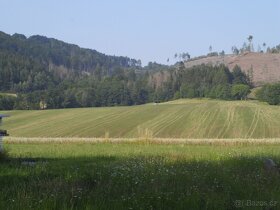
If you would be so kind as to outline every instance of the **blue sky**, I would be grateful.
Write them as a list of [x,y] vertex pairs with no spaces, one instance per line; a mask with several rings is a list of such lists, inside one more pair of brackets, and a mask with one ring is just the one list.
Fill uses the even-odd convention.
[[166,63],[167,58],[172,58],[176,52],[189,52],[192,57],[208,53],[209,46],[213,46],[213,51],[225,50],[228,54],[233,45],[240,47],[249,35],[253,35],[255,47],[259,44],[266,42],[268,46],[274,46],[280,43],[280,0],[210,0],[141,0],[59,0],[0,0],[0,30],[10,34],[21,33],[28,36],[37,34],[55,38],[84,47],[94,49],[107,54],[128,56],[137,59],[141,59],[143,64],[152,61]]

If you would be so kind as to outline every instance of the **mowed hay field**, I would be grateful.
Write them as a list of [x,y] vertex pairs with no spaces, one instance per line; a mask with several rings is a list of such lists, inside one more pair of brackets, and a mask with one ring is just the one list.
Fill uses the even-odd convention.
[[178,100],[165,103],[156,104],[150,104],[126,107],[86,108],[32,111],[19,111],[1,112],[10,114],[12,116],[6,119],[3,127],[9,131],[11,137],[96,137],[100,138],[104,137],[117,138],[140,138],[144,136],[148,133],[149,137],[162,138],[203,138],[207,139],[226,138],[246,138],[250,139],[259,138],[280,138],[280,107],[276,106],[271,106],[255,101],[225,101],[201,99],[194,99],[192,100]]

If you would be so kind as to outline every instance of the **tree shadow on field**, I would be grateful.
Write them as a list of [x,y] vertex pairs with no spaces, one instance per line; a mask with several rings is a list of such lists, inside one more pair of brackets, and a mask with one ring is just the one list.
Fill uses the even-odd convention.
[[[163,156],[137,156],[129,157],[107,156],[99,156],[95,157],[45,158],[12,158],[0,163],[0,209],[28,209],[32,208],[39,209],[122,209],[220,209],[280,209],[280,176],[276,174],[267,174],[263,169],[263,157],[255,156],[226,157],[222,160],[202,160],[186,159]],[[36,164],[22,164],[25,160]],[[274,159],[280,163],[280,155]]]

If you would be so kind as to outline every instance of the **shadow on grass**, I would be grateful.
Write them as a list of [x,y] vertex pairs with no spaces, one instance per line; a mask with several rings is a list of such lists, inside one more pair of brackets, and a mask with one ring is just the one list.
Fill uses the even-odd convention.
[[[280,176],[276,174],[269,174],[265,173],[262,166],[264,157],[256,156],[227,157],[219,160],[199,160],[167,157],[161,156],[140,156],[128,157],[106,156],[99,156],[95,157],[51,158],[12,158],[0,163],[0,209],[87,209],[220,209],[234,209],[238,207],[244,209],[280,209]],[[25,162],[35,163],[30,165]],[[275,157],[279,161],[280,157]]]

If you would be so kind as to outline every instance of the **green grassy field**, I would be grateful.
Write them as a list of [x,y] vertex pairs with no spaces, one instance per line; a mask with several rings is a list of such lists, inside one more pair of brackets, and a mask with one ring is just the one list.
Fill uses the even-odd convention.
[[[279,209],[280,195],[279,174],[267,174],[263,169],[263,160],[268,157],[273,158],[276,162],[280,162],[280,145],[241,145],[237,146],[183,145],[170,145],[135,143],[127,143],[113,144],[109,143],[87,144],[39,144],[5,144],[6,148],[9,152],[9,159],[0,161],[0,209],[115,209],[216,209],[234,209],[238,207],[245,209]],[[35,164],[30,164],[26,161],[35,161]]]
[[[238,207],[245,209],[280,209],[280,195],[279,174],[267,174],[263,168],[264,158],[271,158],[280,164],[280,128],[280,107],[267,105],[256,101],[237,101],[199,100],[178,100],[155,105],[149,104],[140,106],[29,111],[0,112],[12,115],[5,119],[4,127],[12,135],[4,140],[5,149],[9,152],[6,159],[0,158],[0,209],[144,209],[234,209]],[[100,138],[100,142],[92,137]]]
[[5,119],[4,127],[9,130],[12,137],[100,137],[123,138],[142,137],[148,134],[150,137],[165,138],[244,138],[254,139],[255,138],[280,138],[280,106],[271,106],[255,101],[223,101],[202,99],[200,100],[195,99],[193,100],[178,100],[166,103],[162,103],[157,105],[151,104],[137,106],[127,107],[89,108],[52,110],[30,111],[18,111],[4,112],[10,114],[11,118]]

